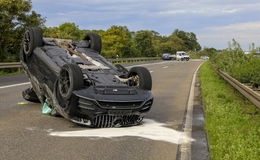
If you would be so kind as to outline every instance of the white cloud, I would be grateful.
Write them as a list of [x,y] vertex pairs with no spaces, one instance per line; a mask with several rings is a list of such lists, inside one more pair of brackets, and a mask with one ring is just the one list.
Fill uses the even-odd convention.
[[228,9],[220,11],[223,13],[235,13],[239,11],[240,10],[242,10],[240,8],[237,8],[233,9]]
[[255,21],[257,22],[250,22],[242,23],[232,24],[224,26],[212,27],[208,29],[210,29],[214,30],[229,31],[247,31],[251,32],[254,31],[252,32],[258,31],[259,33],[260,29],[260,21]]
[[196,9],[190,10],[192,9],[187,9],[177,10],[179,9],[173,10],[163,11],[159,12],[159,14],[163,15],[170,14],[168,15],[175,14],[203,14],[208,16],[211,15],[215,15],[232,14],[240,11],[242,9],[236,8],[230,9],[212,8],[199,8],[201,9]]
[[253,22],[239,23],[222,26],[206,28],[203,30],[205,31],[200,34],[198,34],[198,38],[200,43],[206,46],[210,47],[223,48],[227,48],[228,46],[228,41],[230,41],[234,38],[235,40],[239,42],[244,50],[248,50],[248,46],[253,42],[257,45],[255,46],[260,46],[260,21],[255,21],[257,22]]

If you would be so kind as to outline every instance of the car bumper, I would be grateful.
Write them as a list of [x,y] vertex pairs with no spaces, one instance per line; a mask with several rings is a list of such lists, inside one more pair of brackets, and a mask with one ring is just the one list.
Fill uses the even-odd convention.
[[[147,95],[142,97],[143,99],[136,99],[132,98],[139,95],[132,96],[126,95],[121,97],[121,100],[118,99],[108,100],[105,95],[102,100],[100,99],[93,99],[82,95],[76,94],[77,99],[76,114],[71,116],[71,120],[76,123],[93,127],[107,127],[126,126],[130,126],[139,124],[150,109],[153,103],[153,97],[151,93],[147,91]],[[128,101],[127,99],[122,97],[128,97]]]

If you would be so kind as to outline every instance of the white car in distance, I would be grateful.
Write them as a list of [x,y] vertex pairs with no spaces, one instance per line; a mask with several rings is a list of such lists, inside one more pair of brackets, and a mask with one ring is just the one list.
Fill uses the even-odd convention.
[[177,51],[176,54],[176,60],[179,61],[189,61],[190,57],[189,54],[183,51]]

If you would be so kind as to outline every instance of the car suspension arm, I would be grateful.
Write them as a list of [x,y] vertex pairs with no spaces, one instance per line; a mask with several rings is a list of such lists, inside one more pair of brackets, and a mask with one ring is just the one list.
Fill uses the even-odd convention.
[[72,56],[73,54],[77,56],[86,61],[88,61],[88,59],[80,53],[75,51],[74,49],[76,48],[71,44],[71,41],[67,40],[58,40],[56,39],[54,40],[55,44],[64,49],[68,51],[69,51],[69,52]]

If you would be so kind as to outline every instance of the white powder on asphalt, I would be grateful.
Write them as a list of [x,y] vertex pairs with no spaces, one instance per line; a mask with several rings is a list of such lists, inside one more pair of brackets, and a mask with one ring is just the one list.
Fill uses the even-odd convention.
[[112,138],[128,136],[145,138],[148,139],[159,141],[163,141],[176,144],[180,144],[187,143],[192,141],[194,140],[189,137],[185,136],[186,135],[182,132],[166,127],[164,123],[160,123],[153,120],[147,119],[145,119],[142,125],[129,127],[115,128],[105,128],[91,129],[87,129],[75,131],[50,132],[49,135],[53,136],[64,137],[88,137],[92,139],[95,138]]

